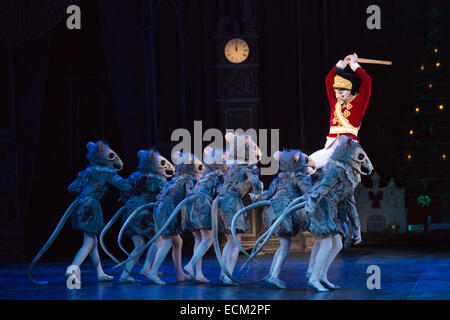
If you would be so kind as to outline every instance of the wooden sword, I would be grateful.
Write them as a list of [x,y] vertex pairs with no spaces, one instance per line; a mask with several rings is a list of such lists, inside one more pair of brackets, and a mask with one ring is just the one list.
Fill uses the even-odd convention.
[[392,61],[377,60],[373,59],[359,58],[358,57],[357,62],[361,63],[372,64],[388,65],[392,65]]

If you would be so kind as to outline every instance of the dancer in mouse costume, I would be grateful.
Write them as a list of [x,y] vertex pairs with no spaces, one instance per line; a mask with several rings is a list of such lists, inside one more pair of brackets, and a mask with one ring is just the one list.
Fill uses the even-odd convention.
[[[213,242],[216,255],[221,266],[221,273],[220,278],[224,284],[237,284],[232,280],[232,275],[239,253],[239,247],[233,238],[231,230],[231,225],[234,214],[240,209],[244,207],[242,198],[252,190],[257,195],[262,193],[263,189],[263,184],[259,179],[259,170],[256,164],[260,159],[262,153],[250,136],[244,135],[236,135],[232,133],[226,133],[225,138],[227,145],[226,154],[227,158],[226,162],[228,167],[227,171],[224,176],[224,182],[219,194],[213,202],[212,209]],[[243,214],[236,223],[237,237],[240,243],[241,234],[249,231],[249,222],[246,214]],[[219,223],[219,229],[226,235],[227,241],[221,253],[220,250],[217,232],[214,232],[215,228],[215,223]]]
[[212,244],[211,206],[213,200],[222,186],[224,179],[224,173],[226,172],[225,157],[225,153],[221,150],[209,147],[204,150],[203,161],[205,165],[205,171],[201,178],[187,195],[187,198],[192,197],[192,201],[188,202],[185,213],[187,217],[195,239],[193,256],[189,262],[185,265],[184,269],[191,277],[200,282],[210,282],[203,274],[202,269],[202,258],[208,250]]
[[[167,284],[158,277],[158,271],[172,245],[175,245],[177,249],[181,250],[182,242],[180,235],[182,228],[182,215],[173,214],[177,206],[185,198],[187,193],[192,190],[200,174],[204,170],[204,165],[193,154],[177,152],[172,155],[176,169],[174,178],[166,184],[164,188],[157,197],[157,205],[155,208],[155,220],[158,231],[155,235],[138,253],[131,257],[126,261],[116,266],[116,267],[128,262],[132,259],[135,259],[145,248],[153,243],[161,235],[163,240],[160,247],[157,251],[155,258],[150,270],[146,275],[149,279],[158,284]],[[174,262],[178,281],[184,281],[191,278],[183,272],[181,264],[181,256],[177,257]]]
[[[122,191],[131,191],[131,185],[117,174],[117,171],[122,169],[123,165],[122,161],[112,149],[103,141],[98,141],[97,143],[89,142],[87,146],[88,151],[87,158],[90,164],[87,168],[79,173],[75,181],[70,184],[68,188],[69,192],[77,196],[74,202],[70,205],[47,242],[30,264],[28,271],[28,276],[32,282],[39,284],[46,284],[47,282],[35,282],[31,276],[32,268],[51,245],[63,227],[68,218],[72,216],[72,225],[73,229],[82,231],[84,238],[83,244],[71,264],[79,267],[88,255],[90,255],[98,276],[98,281],[111,281],[113,277],[105,274],[102,268],[98,250],[98,243],[97,236],[102,230],[104,226],[102,210],[99,202],[108,190],[108,185],[112,185]],[[73,274],[67,269],[66,276]]]
[[[175,169],[169,161],[160,155],[158,151],[153,150],[141,150],[138,152],[139,164],[138,170],[129,176],[128,181],[133,188],[127,195],[126,208],[126,213],[122,215],[123,223],[125,223],[135,209],[146,203],[152,203],[156,201],[156,197],[167,182],[167,179],[173,176]],[[144,209],[136,216],[131,221],[125,229],[125,233],[133,242],[134,248],[130,255],[136,254],[143,246],[146,238],[152,237],[155,233],[155,229],[153,212],[153,208]],[[120,278],[120,283],[132,283],[136,281],[129,273],[139,259],[135,259],[126,264],[123,272]],[[149,248],[144,265],[140,273],[144,275],[149,271],[155,254],[157,245],[156,244]],[[101,235],[101,241],[107,229],[106,226]],[[102,248],[107,252],[102,240]],[[112,222],[117,217],[113,217]]]

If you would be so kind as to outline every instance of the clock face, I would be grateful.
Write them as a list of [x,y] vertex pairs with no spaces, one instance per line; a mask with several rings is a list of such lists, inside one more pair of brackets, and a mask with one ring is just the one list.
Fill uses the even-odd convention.
[[226,57],[230,62],[235,63],[240,63],[246,60],[249,54],[249,47],[247,43],[243,40],[238,38],[236,38],[229,41],[228,42],[225,46],[224,53]]

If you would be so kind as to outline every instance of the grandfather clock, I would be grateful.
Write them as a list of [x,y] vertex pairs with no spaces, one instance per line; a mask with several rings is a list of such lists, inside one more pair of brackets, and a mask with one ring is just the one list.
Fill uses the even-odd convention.
[[[216,38],[216,57],[217,85],[217,102],[220,113],[221,126],[223,131],[227,129],[241,129],[246,130],[251,128],[258,129],[258,104],[261,100],[258,90],[258,71],[260,66],[259,62],[258,45],[259,37],[255,28],[255,9],[256,1],[252,0],[230,1],[219,0],[219,14],[220,18]],[[252,211],[249,215],[251,230],[242,236],[244,249],[252,246],[262,230],[262,219]],[[250,204],[249,199],[244,199],[245,204]]]
[[[235,129],[240,128],[245,130],[249,128],[258,128],[257,118],[257,111],[258,102],[261,100],[258,93],[258,71],[259,67],[258,54],[258,36],[254,27],[254,22],[253,17],[237,18],[232,18],[224,16],[220,18],[218,32],[216,39],[216,47],[217,61],[216,68],[218,80],[217,101],[220,110],[221,124],[224,129]],[[253,1],[248,1],[248,3],[253,3]]]

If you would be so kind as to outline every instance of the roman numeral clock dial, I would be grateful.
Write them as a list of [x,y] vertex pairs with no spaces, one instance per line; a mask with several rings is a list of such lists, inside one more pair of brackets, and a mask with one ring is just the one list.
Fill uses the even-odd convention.
[[243,40],[238,38],[237,38],[229,40],[225,46],[224,53],[228,61],[229,61],[236,64],[240,63],[246,60],[249,54],[249,47],[246,41]]

